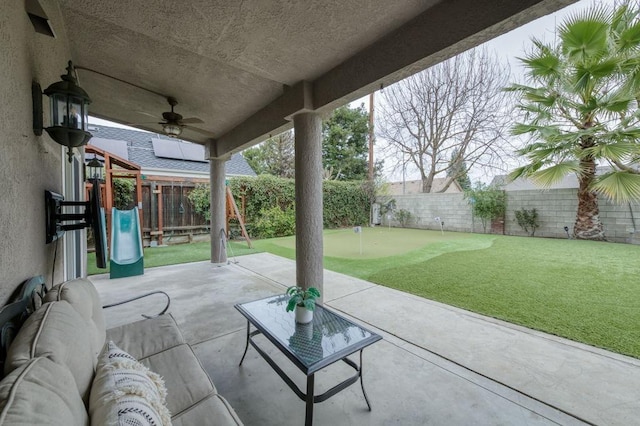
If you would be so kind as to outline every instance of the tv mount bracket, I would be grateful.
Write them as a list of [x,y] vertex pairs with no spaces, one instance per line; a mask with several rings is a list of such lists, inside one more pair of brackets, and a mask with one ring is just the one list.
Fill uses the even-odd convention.
[[[47,245],[61,237],[65,231],[83,229],[92,225],[92,221],[91,208],[90,201],[65,201],[63,196],[52,191],[45,190],[46,239]],[[84,207],[83,213],[64,213],[63,210],[69,207]],[[74,222],[72,223],[63,223],[65,222]]]

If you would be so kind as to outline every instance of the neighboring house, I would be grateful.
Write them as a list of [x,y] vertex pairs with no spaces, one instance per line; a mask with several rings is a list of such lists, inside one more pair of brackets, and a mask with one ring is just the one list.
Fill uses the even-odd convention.
[[[89,130],[93,136],[89,144],[105,150],[127,160],[139,165],[147,179],[155,177],[169,177],[176,181],[185,181],[208,182],[210,169],[209,161],[205,159],[205,151],[204,146],[153,133],[98,125],[90,125]],[[226,164],[226,173],[227,177],[236,176],[255,176],[256,174],[241,154],[233,154]]]
[[[142,220],[143,238],[145,245],[151,245],[191,241],[195,239],[207,239],[209,235],[209,223],[200,215],[195,212],[188,198],[189,194],[198,183],[209,183],[210,163],[205,158],[205,148],[200,145],[153,133],[91,124],[89,130],[93,136],[89,144],[123,159],[140,166],[142,177]],[[233,154],[226,164],[226,177],[256,175],[241,154]]]
[[[403,181],[389,183],[389,195],[406,195],[422,193],[422,180]],[[433,180],[431,192],[436,193],[440,192],[445,186],[447,179],[445,178],[436,178]],[[454,180],[444,193],[460,193],[462,190],[458,183]]]

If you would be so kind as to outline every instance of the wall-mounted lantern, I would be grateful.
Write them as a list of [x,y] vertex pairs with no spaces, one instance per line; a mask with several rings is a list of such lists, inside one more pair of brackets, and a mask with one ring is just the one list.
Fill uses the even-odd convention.
[[[51,84],[44,92],[50,99],[50,127],[44,128],[54,141],[68,148],[68,158],[71,163],[73,156],[72,149],[86,144],[92,136],[87,130],[88,126],[88,106],[91,100],[86,92],[78,86],[73,65],[69,60],[66,75],[61,76],[62,81]],[[42,115],[41,111],[34,111],[34,117]],[[39,107],[34,101],[34,110]],[[38,134],[37,130],[34,124],[34,132]]]
[[86,180],[89,181],[93,180],[98,181],[103,181],[103,173],[104,167],[101,161],[97,157],[95,153],[93,158],[86,163]]

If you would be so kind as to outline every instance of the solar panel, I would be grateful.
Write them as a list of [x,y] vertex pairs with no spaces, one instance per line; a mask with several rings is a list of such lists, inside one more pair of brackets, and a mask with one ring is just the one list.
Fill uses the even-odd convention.
[[172,140],[151,138],[155,155],[158,157],[190,161],[206,162],[204,151],[204,147],[200,145],[178,140]]
[[205,151],[204,146],[196,144],[183,142],[179,145],[182,151],[185,160],[193,161],[206,162],[205,155]]
[[96,137],[92,137],[90,140],[90,145],[94,146],[100,149],[108,152],[125,160],[129,160],[127,141],[120,140],[108,139]]

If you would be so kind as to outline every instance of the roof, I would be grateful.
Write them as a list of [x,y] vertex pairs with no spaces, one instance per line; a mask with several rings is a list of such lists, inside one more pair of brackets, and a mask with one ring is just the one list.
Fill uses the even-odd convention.
[[[547,188],[544,188],[536,184],[529,179],[519,178],[513,181],[509,182],[507,175],[498,175],[493,178],[491,182],[491,185],[500,187],[506,191],[532,190],[565,189],[574,189],[579,187],[578,179],[575,174],[568,174],[563,179]],[[596,174],[600,175],[611,171],[611,167],[596,167]]]
[[[143,131],[138,131],[99,125],[90,125],[89,129],[93,136],[89,144],[109,152],[129,161],[138,164],[142,169],[143,173],[151,169],[170,170],[185,172],[204,173],[210,173],[209,161],[205,157],[203,146],[157,134]],[[229,176],[256,176],[254,171],[240,153],[232,155],[226,163],[225,173]]]
[[[402,181],[389,183],[389,195],[405,195],[422,193],[422,180],[412,180],[403,182]],[[447,179],[443,178],[434,178],[431,192],[434,193],[440,192],[445,186]],[[454,180],[444,193],[457,193],[462,192],[458,183]]]

